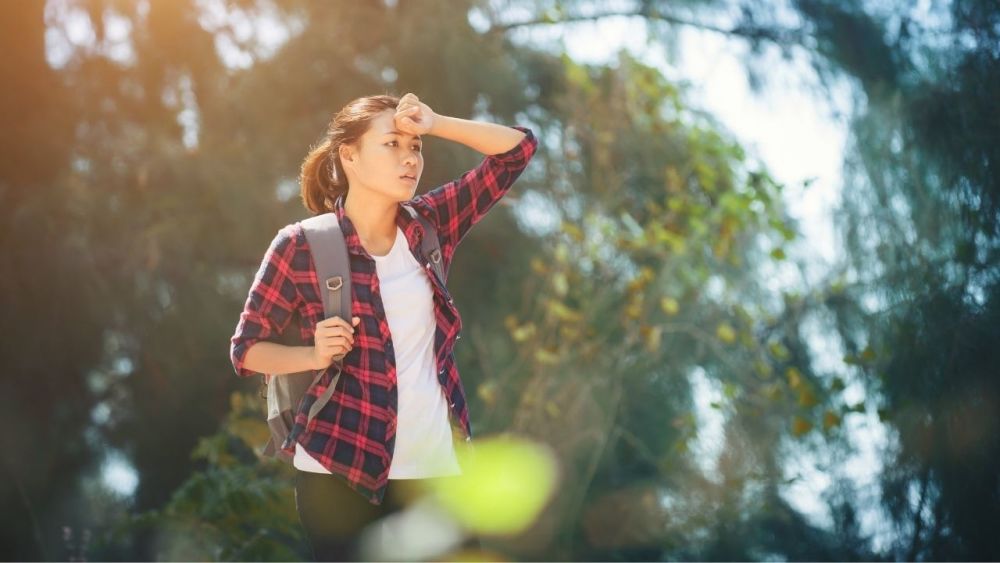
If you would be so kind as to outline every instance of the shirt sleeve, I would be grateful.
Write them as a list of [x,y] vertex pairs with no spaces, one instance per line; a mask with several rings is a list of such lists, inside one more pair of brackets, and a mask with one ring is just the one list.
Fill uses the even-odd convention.
[[268,339],[281,334],[289,323],[300,301],[300,296],[293,278],[292,258],[296,250],[295,234],[290,225],[279,231],[270,244],[256,273],[230,345],[230,355],[233,366],[238,376],[245,377],[259,373],[245,368],[244,364],[246,353],[252,345],[259,341]]
[[523,171],[536,151],[537,141],[531,129],[520,126],[511,126],[526,134],[519,144],[505,152],[493,155],[487,155],[477,167],[466,172],[461,177],[412,199],[415,205],[423,208],[434,222],[443,245],[454,249],[474,225],[479,222],[510,188]]

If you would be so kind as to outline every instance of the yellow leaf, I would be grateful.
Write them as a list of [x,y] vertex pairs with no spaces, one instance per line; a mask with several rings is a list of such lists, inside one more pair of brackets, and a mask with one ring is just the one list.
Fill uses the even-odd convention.
[[487,405],[491,405],[495,403],[496,397],[496,383],[492,380],[481,383],[477,388],[477,394],[482,401]]
[[535,257],[530,260],[530,264],[532,269],[535,273],[541,274],[545,274],[547,271],[547,267],[543,261],[539,257]]
[[582,318],[581,313],[570,308],[560,301],[552,299],[549,299],[547,303],[550,312],[557,318],[564,321],[573,322],[579,322]]
[[712,192],[715,190],[716,184],[717,173],[714,167],[701,160],[696,160],[694,163],[694,172],[702,188],[707,192]]
[[790,355],[789,350],[780,342],[777,341],[769,343],[768,347],[769,351],[774,358],[780,361],[786,360]]
[[800,406],[807,407],[811,407],[817,404],[817,400],[815,394],[811,390],[806,387],[802,387],[799,393],[798,402]]
[[244,398],[242,394],[237,392],[233,392],[230,396],[230,411],[241,411],[244,403]]
[[679,304],[677,300],[671,297],[663,297],[660,302],[660,305],[663,311],[668,315],[672,316],[677,314],[679,310]]
[[561,243],[556,244],[555,251],[555,260],[560,263],[566,263],[568,259],[568,249],[565,244]]
[[561,410],[555,402],[550,400],[551,401],[547,401],[545,406],[546,412],[551,418],[556,418],[560,414]]
[[568,291],[568,281],[565,273],[561,271],[552,274],[552,282],[554,290],[559,297],[565,297]]
[[642,310],[641,303],[635,300],[633,300],[626,306],[625,311],[626,316],[631,319],[638,319],[641,315]]
[[637,276],[628,283],[627,290],[630,292],[634,292],[643,289],[648,283],[654,279],[655,273],[649,267],[643,266]]
[[535,351],[535,357],[536,361],[542,364],[551,365],[558,363],[559,357],[554,351],[546,348],[540,348]]
[[792,428],[792,432],[796,437],[801,436],[805,434],[811,430],[813,426],[810,422],[800,416],[796,415],[793,420]]
[[660,239],[668,243],[674,253],[679,255],[684,254],[686,247],[685,239],[680,235],[664,230],[660,235]]
[[679,193],[682,189],[682,180],[676,168],[673,165],[666,167],[665,174],[665,181],[667,192],[672,193]]
[[647,331],[646,338],[646,347],[652,354],[658,351],[660,347],[662,332],[662,327],[658,326],[654,326]]
[[512,338],[517,342],[523,342],[531,338],[535,333],[535,326],[532,322],[515,328],[511,332]]
[[577,325],[573,324],[563,324],[559,326],[559,332],[563,342],[572,341],[576,340],[579,336],[580,332]]
[[826,410],[824,414],[823,422],[824,430],[829,430],[835,426],[839,425],[841,418],[836,414],[829,410]]
[[724,322],[718,325],[716,331],[716,336],[722,341],[727,343],[731,343],[735,341],[736,335],[735,331],[728,323]]
[[793,389],[797,389],[801,384],[801,374],[798,369],[793,366],[786,369],[786,375],[789,382],[789,386]]
[[568,234],[572,238],[578,242],[583,241],[584,237],[583,233],[580,228],[576,225],[565,221],[563,221],[561,225],[562,230]]

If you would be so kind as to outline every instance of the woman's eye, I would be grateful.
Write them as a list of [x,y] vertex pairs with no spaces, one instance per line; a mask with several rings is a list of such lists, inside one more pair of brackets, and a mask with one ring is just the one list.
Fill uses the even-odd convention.
[[[417,152],[421,152],[422,148],[420,145],[414,145],[412,148],[416,150]],[[394,146],[398,144],[398,141],[393,140],[385,144],[389,145],[393,145]]]

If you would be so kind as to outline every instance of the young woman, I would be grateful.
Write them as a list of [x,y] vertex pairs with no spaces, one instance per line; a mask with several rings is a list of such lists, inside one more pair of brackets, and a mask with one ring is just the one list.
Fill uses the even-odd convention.
[[[294,453],[296,505],[317,560],[357,559],[361,529],[401,507],[429,480],[448,479],[461,473],[455,450],[458,441],[472,438],[465,394],[452,351],[461,331],[461,319],[444,282],[434,272],[421,247],[424,227],[401,206],[404,201],[436,228],[445,273],[461,240],[507,192],[534,155],[538,143],[530,129],[438,115],[411,92],[400,98],[383,94],[354,99],[333,117],[322,143],[312,148],[302,164],[300,181],[303,204],[314,214],[335,212],[347,241],[352,283],[352,319],[324,318],[320,288],[305,235],[298,224],[287,225],[273,238],[254,280],[231,343],[231,359],[238,375],[327,370],[302,401],[284,451]],[[485,155],[481,163],[458,178],[420,195],[414,195],[423,169],[422,135],[433,135],[463,144]],[[334,359],[343,357],[343,372],[329,401],[307,425],[308,407],[327,387],[337,371],[328,369]],[[285,346],[274,341],[288,326],[293,315],[301,319],[300,334],[311,346]]]

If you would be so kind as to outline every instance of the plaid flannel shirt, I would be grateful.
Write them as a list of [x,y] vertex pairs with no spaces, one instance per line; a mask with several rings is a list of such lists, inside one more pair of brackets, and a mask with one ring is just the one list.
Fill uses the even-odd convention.
[[[381,299],[374,261],[364,248],[350,218],[345,215],[342,195],[334,206],[348,246],[352,286],[352,316],[361,317],[354,335],[355,345],[343,360],[343,372],[327,405],[306,425],[307,412],[335,376],[335,369],[327,368],[322,378],[304,396],[284,450],[294,454],[294,443],[299,443],[330,472],[345,479],[348,485],[374,504],[381,504],[385,493],[396,434],[397,389],[395,360],[391,335]],[[247,349],[260,340],[273,340],[285,330],[293,316],[298,316],[302,341],[312,345],[316,324],[325,317],[318,278],[303,229],[297,222],[280,229],[267,250],[254,279],[231,342],[230,357],[238,377],[257,375],[243,365]],[[458,178],[414,198],[408,202],[437,228],[444,269],[448,270],[458,244],[511,187],[534,155],[538,143],[532,131],[526,127],[512,126],[526,134],[518,145],[503,153],[485,156],[481,163]],[[434,344],[438,380],[449,403],[449,419],[453,429],[468,442],[472,437],[466,398],[452,350],[461,333],[461,317],[443,281],[438,279],[420,246],[425,229],[404,210],[398,207],[396,219],[416,260],[421,264],[432,282],[436,326]]]

